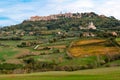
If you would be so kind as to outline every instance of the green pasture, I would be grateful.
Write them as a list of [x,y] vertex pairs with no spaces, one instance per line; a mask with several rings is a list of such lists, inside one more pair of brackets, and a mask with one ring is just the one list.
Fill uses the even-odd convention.
[[60,71],[56,71],[42,72],[37,73],[25,74],[12,74],[4,75],[0,75],[0,80],[120,80],[120,67],[113,67],[109,68],[103,68],[95,69],[83,70],[71,72]]

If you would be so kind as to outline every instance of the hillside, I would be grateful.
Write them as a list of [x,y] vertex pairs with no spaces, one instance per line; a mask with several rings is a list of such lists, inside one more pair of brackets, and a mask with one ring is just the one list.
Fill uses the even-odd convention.
[[[2,33],[4,31],[8,33],[15,34],[20,34],[22,35],[31,33],[32,34],[36,35],[45,34],[46,31],[51,30],[55,30],[57,29],[68,32],[71,31],[85,31],[80,29],[82,28],[80,27],[86,28],[89,24],[91,21],[96,26],[97,30],[101,30],[116,31],[119,33],[120,33],[120,21],[116,19],[112,16],[108,17],[104,15],[99,15],[93,12],[89,12],[91,13],[70,13],[58,14],[47,16],[34,16],[29,19],[24,21],[21,23],[17,25],[9,26],[1,28]],[[52,33],[48,33],[46,34],[50,34]],[[54,33],[54,32],[55,31],[51,32]]]
[[10,74],[13,73],[29,73],[33,72],[50,71],[73,71],[87,69],[91,69],[101,67],[103,67],[120,66],[120,58],[119,49],[118,49],[120,45],[120,34],[120,21],[116,19],[113,17],[108,17],[90,12],[92,13],[71,13],[59,14],[41,17],[42,16],[34,16],[27,20],[26,20],[19,24],[10,26],[4,27],[0,29],[0,73]]

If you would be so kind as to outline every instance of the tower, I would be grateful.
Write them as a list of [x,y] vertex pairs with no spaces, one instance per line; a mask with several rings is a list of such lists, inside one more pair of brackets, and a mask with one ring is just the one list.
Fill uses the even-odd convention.
[[88,26],[88,29],[96,29],[95,24],[94,26],[93,22],[90,22]]

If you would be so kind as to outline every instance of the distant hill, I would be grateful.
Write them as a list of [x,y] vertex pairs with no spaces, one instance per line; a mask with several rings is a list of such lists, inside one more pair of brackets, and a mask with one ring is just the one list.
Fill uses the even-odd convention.
[[30,32],[32,31],[33,32],[37,32],[35,31],[39,32],[45,30],[54,30],[59,29],[68,31],[71,30],[80,30],[80,27],[84,27],[86,28],[89,24],[91,22],[94,24],[97,29],[112,30],[117,30],[118,32],[118,28],[120,31],[120,20],[118,20],[112,16],[108,17],[104,15],[99,15],[93,12],[89,12],[91,13],[70,13],[58,14],[47,16],[32,16],[30,19],[26,20],[25,20],[21,23],[16,25],[4,27],[5,28],[1,28],[2,31],[13,31],[18,30]]

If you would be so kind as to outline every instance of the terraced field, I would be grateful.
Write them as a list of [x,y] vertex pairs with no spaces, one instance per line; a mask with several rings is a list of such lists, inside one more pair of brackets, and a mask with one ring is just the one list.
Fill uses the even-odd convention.
[[106,40],[102,39],[92,39],[88,40],[81,40],[73,42],[68,50],[68,51],[71,55],[76,57],[81,56],[93,55],[102,54],[109,54],[107,53],[115,54],[119,53],[119,48],[114,44]]

